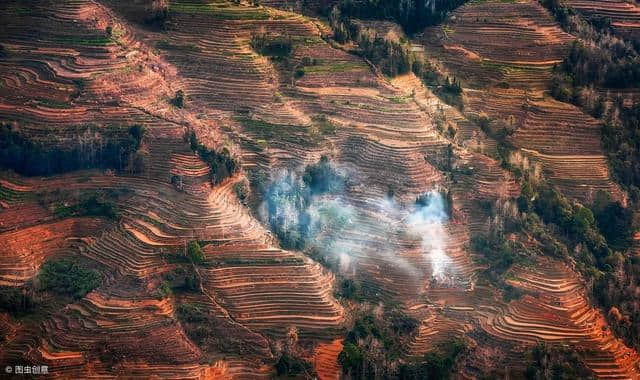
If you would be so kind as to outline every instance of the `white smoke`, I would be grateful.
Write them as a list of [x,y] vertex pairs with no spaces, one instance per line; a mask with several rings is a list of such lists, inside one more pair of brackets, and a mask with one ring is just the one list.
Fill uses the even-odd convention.
[[417,205],[416,209],[411,213],[407,219],[407,227],[410,233],[421,238],[423,252],[428,258],[431,264],[433,276],[439,279],[444,279],[445,271],[451,262],[450,258],[445,254],[447,234],[444,227],[448,217],[444,199],[438,191],[432,190],[423,197],[425,205]]
[[[363,258],[372,257],[381,258],[392,263],[409,275],[420,275],[413,264],[397,253],[398,247],[392,243],[398,231],[404,231],[410,236],[420,241],[421,250],[431,265],[433,278],[443,279],[452,260],[446,255],[447,234],[445,228],[448,219],[446,203],[439,191],[432,190],[425,194],[419,204],[404,206],[390,198],[384,197],[368,203],[376,206],[372,216],[363,214],[358,207],[352,205],[341,188],[340,192],[318,196],[309,194],[299,173],[292,171],[280,171],[273,176],[260,212],[262,220],[267,222],[276,218],[287,236],[297,235],[301,225],[307,232],[307,239],[316,246],[339,262],[341,270],[346,270],[353,263]],[[369,238],[362,236],[371,230],[378,232]],[[305,195],[307,200],[305,215],[301,216],[300,210],[305,207]]]

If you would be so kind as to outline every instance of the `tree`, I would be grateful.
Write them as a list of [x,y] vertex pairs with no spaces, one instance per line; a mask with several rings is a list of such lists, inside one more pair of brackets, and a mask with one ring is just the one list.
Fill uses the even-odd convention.
[[185,94],[183,90],[178,90],[175,94],[175,95],[171,102],[173,105],[179,108],[184,108],[185,106]]
[[198,242],[196,241],[192,241],[188,244],[188,248],[187,253],[189,258],[194,264],[198,265],[203,263],[204,262],[206,258]]
[[68,295],[78,299],[83,297],[88,293],[100,285],[101,281],[99,274],[95,271],[84,268],[74,261],[70,259],[62,259],[54,261],[48,261],[43,264],[38,277],[40,289],[47,290],[63,295]]

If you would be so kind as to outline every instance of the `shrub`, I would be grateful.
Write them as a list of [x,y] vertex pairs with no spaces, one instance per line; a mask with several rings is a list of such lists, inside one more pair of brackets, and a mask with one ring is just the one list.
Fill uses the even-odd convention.
[[327,157],[326,156],[322,156],[319,163],[312,165],[306,167],[302,178],[304,183],[310,188],[312,194],[319,194],[340,191],[344,185],[344,178],[336,172],[336,170],[331,166]]
[[284,352],[275,365],[276,371],[278,376],[284,376],[293,377],[300,374],[304,372],[308,375],[313,372],[313,366],[308,362],[303,359],[296,357],[291,356],[287,352]]
[[265,56],[282,58],[290,56],[293,49],[293,42],[290,36],[287,35],[283,36],[270,36],[265,33],[253,33],[251,41],[251,45],[254,50],[260,54]]
[[450,376],[458,356],[465,350],[466,346],[464,341],[454,340],[439,345],[436,349],[426,354],[420,362],[403,364],[398,368],[398,378],[402,380],[435,379],[448,379]]
[[73,216],[99,216],[106,217],[111,219],[118,220],[120,217],[117,206],[113,203],[108,201],[104,201],[93,195],[88,198],[81,201],[79,203],[68,206],[63,205],[59,205],[54,209],[54,213],[57,218],[65,218]]
[[205,321],[207,318],[206,313],[198,306],[194,304],[186,303],[184,304],[180,304],[177,309],[177,312],[179,320],[193,323]]
[[202,264],[205,260],[206,258],[198,242],[197,241],[193,241],[188,244],[188,251],[187,249],[189,260],[190,258],[191,262],[197,265]]
[[247,183],[244,181],[234,184],[233,188],[236,195],[238,199],[242,203],[246,203],[249,193],[249,189]]
[[339,295],[344,298],[358,301],[362,300],[362,296],[360,292],[359,286],[351,279],[344,279],[340,284]]
[[157,295],[158,300],[160,300],[164,299],[168,297],[173,293],[171,288],[167,282],[163,281],[158,288],[156,293]]
[[343,371],[346,372],[357,373],[362,371],[362,367],[364,359],[364,355],[361,349],[357,346],[350,342],[344,343],[344,345],[342,350],[338,356],[338,361],[342,367]]
[[185,106],[185,94],[183,90],[178,90],[175,94],[174,98],[170,102],[176,107],[180,108],[184,108]]
[[198,142],[195,132],[192,131],[189,135],[190,145],[192,150],[197,152],[201,159],[211,167],[210,176],[211,182],[215,185],[221,183],[226,178],[234,174],[239,170],[240,166],[237,160],[231,156],[231,154],[227,148],[224,148],[219,152],[210,149]]
[[85,269],[77,263],[70,259],[62,259],[54,261],[48,261],[44,263],[39,273],[38,278],[41,290],[47,290],[58,294],[71,296],[77,299],[81,298],[100,285],[101,281],[100,275],[96,271]]

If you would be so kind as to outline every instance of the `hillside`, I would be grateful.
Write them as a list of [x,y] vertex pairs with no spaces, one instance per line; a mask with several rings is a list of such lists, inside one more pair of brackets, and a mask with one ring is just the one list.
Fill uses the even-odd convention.
[[[638,242],[637,226],[637,203],[630,180],[620,184],[620,169],[611,167],[612,149],[602,143],[604,118],[549,94],[555,77],[579,36],[562,26],[545,6],[533,0],[446,2],[444,11],[433,11],[417,26],[393,13],[377,18],[348,2],[181,0],[158,1],[78,0],[6,1],[0,4],[0,359],[7,365],[46,365],[54,378],[205,378],[210,379],[309,378],[543,378],[535,350],[548,350],[549,363],[559,361],[596,378],[640,378],[636,308],[621,302],[622,293],[608,289],[634,289]],[[611,33],[636,43],[639,15],[636,3],[566,1],[582,17],[609,17]],[[620,92],[634,110],[635,83]]]

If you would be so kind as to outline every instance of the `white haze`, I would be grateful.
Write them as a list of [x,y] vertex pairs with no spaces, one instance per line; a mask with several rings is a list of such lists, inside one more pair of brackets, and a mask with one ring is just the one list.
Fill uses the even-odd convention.
[[[387,259],[395,264],[409,275],[418,274],[415,267],[402,257],[396,254],[397,246],[393,246],[391,242],[396,232],[403,231],[408,235],[420,241],[422,251],[432,268],[432,276],[440,280],[444,279],[452,260],[446,255],[447,237],[445,226],[448,218],[445,201],[439,191],[433,189],[425,194],[426,204],[404,206],[386,196],[370,203],[377,206],[378,218],[365,217],[367,226],[373,224],[376,231],[382,231],[382,237],[379,232],[376,239],[369,241],[365,239],[353,239],[349,237],[369,229],[363,225],[365,218],[348,200],[341,192],[319,196],[311,196],[308,206],[310,238],[314,244],[339,261],[341,269],[353,268],[349,265],[360,258],[372,256]],[[294,229],[302,222],[297,211],[303,203],[302,197],[297,195],[295,190],[306,186],[297,172],[283,170],[274,175],[260,210],[260,216],[264,222],[268,224],[268,200],[277,204],[274,211],[276,216],[284,220],[284,229]]]

